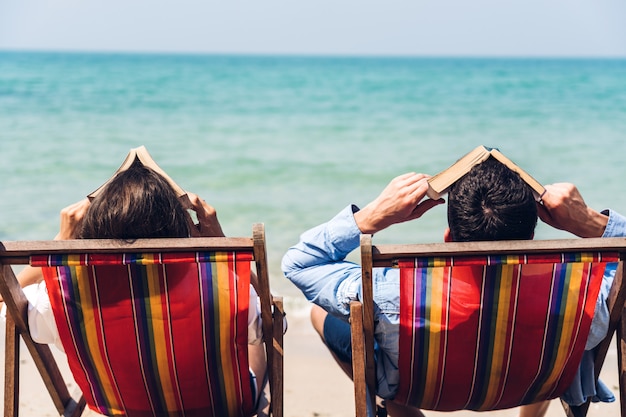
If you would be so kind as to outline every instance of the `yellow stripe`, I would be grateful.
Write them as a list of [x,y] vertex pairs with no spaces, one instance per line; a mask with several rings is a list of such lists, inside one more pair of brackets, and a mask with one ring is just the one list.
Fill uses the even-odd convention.
[[520,256],[518,255],[507,255],[506,258],[506,263],[509,265],[513,265],[522,263],[524,262],[520,261]]
[[74,268],[75,278],[78,287],[79,295],[81,301],[80,306],[84,321],[83,325],[89,352],[91,352],[91,356],[103,389],[106,394],[106,398],[110,403],[106,405],[111,409],[120,409],[115,393],[117,390],[114,383],[109,379],[108,366],[103,362],[104,354],[100,348],[98,337],[101,328],[96,327],[96,323],[94,311],[99,311],[98,306],[94,305],[91,293],[91,285],[88,272],[90,267],[80,266]]
[[81,256],[79,255],[67,255],[66,264],[67,266],[74,267],[81,267]]
[[490,366],[490,373],[487,377],[486,383],[488,388],[483,405],[485,407],[490,407],[498,398],[500,394],[499,385],[503,376],[502,372],[506,358],[506,354],[505,349],[507,337],[507,331],[509,327],[508,319],[508,315],[511,299],[510,295],[512,286],[513,276],[516,265],[502,265],[500,277],[500,285],[499,292],[497,296],[498,308],[496,312],[494,337],[492,347],[492,362]]
[[430,327],[430,331],[428,339],[428,368],[426,378],[425,394],[424,397],[433,407],[436,400],[435,393],[439,391],[439,387],[436,383],[436,379],[439,373],[439,357],[441,340],[442,324],[442,301],[444,268],[432,268],[432,278],[429,282],[430,288],[428,288],[428,293],[430,309],[427,316],[429,320]]
[[[230,387],[235,386],[235,379],[231,371],[234,369],[231,351],[232,329],[229,322],[231,315],[230,311],[231,303],[231,290],[229,280],[229,267],[228,262],[221,262],[227,259],[226,255],[219,254],[217,257],[218,262],[214,263],[217,274],[218,288],[220,327],[220,355],[222,360],[221,367],[223,374],[223,379],[225,386]],[[227,396],[228,408],[230,412],[233,406],[237,401],[233,390],[227,390],[226,396]]]
[[160,265],[145,265],[146,276],[149,293],[149,297],[150,313],[152,317],[151,324],[153,336],[153,343],[155,351],[155,357],[162,393],[167,410],[176,410],[177,406],[176,399],[169,371],[171,363],[168,357],[168,349],[169,345],[165,343],[166,339],[165,326],[167,322],[167,318],[163,315],[161,296],[162,291],[159,279],[159,273]]
[[570,279],[568,289],[565,293],[566,297],[562,302],[566,303],[565,318],[562,323],[562,327],[558,343],[557,355],[554,362],[554,365],[541,390],[540,395],[543,395],[550,391],[558,379],[568,357],[569,353],[568,347],[572,340],[573,332],[576,327],[575,318],[581,291],[581,284],[585,263],[571,263],[567,264],[568,274]]
[[598,254],[593,252],[587,253],[589,252],[584,252],[580,254],[580,262],[587,263],[592,263],[594,260],[594,255],[596,255]]
[[434,268],[438,268],[445,267],[446,265],[446,263],[449,258],[443,257],[434,257],[436,258],[432,258],[432,267]]
[[159,258],[159,254],[154,254],[149,253],[145,254],[141,254],[141,263],[145,265],[151,265],[157,263]]

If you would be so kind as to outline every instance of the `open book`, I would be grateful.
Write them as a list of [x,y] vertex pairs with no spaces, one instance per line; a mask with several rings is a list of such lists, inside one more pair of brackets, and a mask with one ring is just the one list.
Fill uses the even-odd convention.
[[472,167],[481,163],[490,157],[494,158],[519,175],[532,189],[536,199],[540,200],[546,189],[537,181],[503,154],[497,148],[489,148],[481,145],[462,157],[447,169],[433,176],[428,180],[429,186],[427,194],[431,199],[437,199],[446,193],[452,184],[453,184],[470,171]]
[[117,174],[126,170],[137,160],[143,165],[163,176],[175,192],[177,196],[185,208],[189,208],[190,204],[186,191],[173,181],[166,172],[161,169],[152,158],[145,147],[144,145],[130,150],[122,164],[108,180],[97,189],[88,195],[89,200],[93,200],[96,196],[100,194],[103,188],[110,183]]

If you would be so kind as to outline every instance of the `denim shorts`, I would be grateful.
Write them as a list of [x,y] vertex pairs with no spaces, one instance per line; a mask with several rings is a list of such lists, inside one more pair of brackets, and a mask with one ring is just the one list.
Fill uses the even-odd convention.
[[351,364],[352,360],[351,341],[351,332],[349,323],[346,322],[330,314],[325,317],[323,332],[324,339],[328,347],[337,357],[341,361]]

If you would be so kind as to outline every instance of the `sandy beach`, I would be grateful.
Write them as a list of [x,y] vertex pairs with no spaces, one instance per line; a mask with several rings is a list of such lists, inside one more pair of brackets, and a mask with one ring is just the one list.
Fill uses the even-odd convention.
[[[349,417],[354,415],[353,394],[353,386],[348,377],[338,368],[310,325],[306,309],[300,309],[292,314],[288,310],[289,329],[285,337],[285,372],[284,376],[285,394],[284,408],[286,417]],[[20,400],[20,416],[25,417],[44,417],[57,415],[53,405],[25,346],[21,350]],[[612,347],[601,375],[604,382],[617,394],[618,375],[616,351]],[[514,417],[518,412],[514,409],[494,412],[478,413],[465,411],[452,413],[425,412],[426,416],[470,417],[479,414],[486,417]],[[594,417],[619,415],[619,400],[610,404],[592,404],[588,416]],[[559,401],[553,401],[548,413],[548,417],[564,415]],[[62,372],[69,377],[69,372],[62,353],[54,349],[61,365]],[[0,343],[4,346],[4,326],[2,326]],[[88,410],[82,415],[94,417],[98,415]]]

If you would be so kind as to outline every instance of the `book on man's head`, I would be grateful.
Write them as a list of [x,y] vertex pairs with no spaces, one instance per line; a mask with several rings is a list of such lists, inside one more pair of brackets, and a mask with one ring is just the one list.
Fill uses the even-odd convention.
[[118,173],[128,170],[136,161],[158,173],[168,182],[185,208],[189,208],[190,204],[186,191],[179,186],[164,170],[159,167],[148,152],[144,145],[130,150],[122,164],[107,181],[87,196],[90,201],[100,194],[105,187],[113,180]]
[[531,187],[535,196],[536,200],[540,200],[546,189],[536,180],[512,161],[495,148],[491,148],[481,145],[476,148],[462,157],[445,170],[428,179],[429,187],[427,194],[431,199],[438,199],[445,195],[453,184],[466,174],[475,166],[485,161],[491,156],[506,166],[511,170],[519,174],[522,179]]

